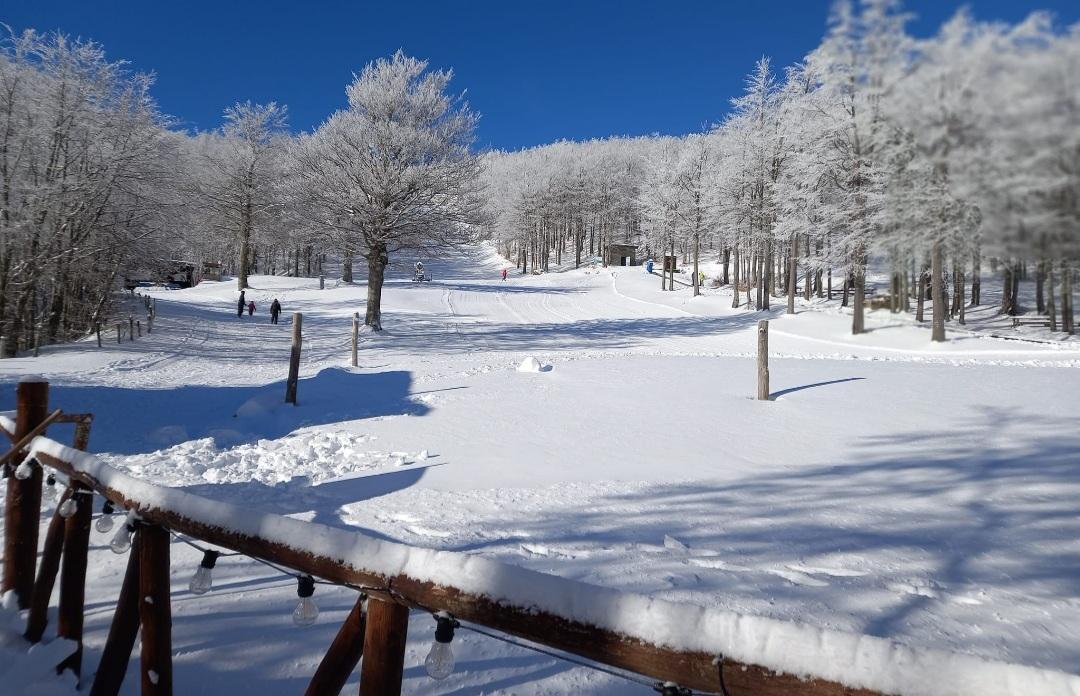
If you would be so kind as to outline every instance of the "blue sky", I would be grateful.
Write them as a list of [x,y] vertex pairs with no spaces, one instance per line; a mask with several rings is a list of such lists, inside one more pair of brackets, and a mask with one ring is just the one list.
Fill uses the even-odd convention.
[[[345,103],[344,86],[369,61],[400,48],[437,66],[455,68],[454,90],[466,90],[469,103],[482,114],[478,145],[511,149],[562,139],[585,139],[616,134],[685,133],[721,119],[756,59],[767,54],[779,65],[791,63],[816,46],[823,34],[830,0],[744,2],[715,0],[615,1],[415,0],[411,2],[283,2],[278,0],[198,2],[79,0],[6,0],[0,7],[0,21],[16,28],[56,29],[102,42],[111,58],[128,60],[136,69],[156,72],[158,79],[154,92],[163,110],[189,128],[211,129],[219,125],[223,108],[241,99],[287,103],[293,130],[310,130]],[[908,0],[906,7],[919,16],[911,31],[928,35],[962,4],[969,4],[977,17],[1015,21],[1037,8],[1052,10],[1064,25],[1080,21],[1080,2],[1073,0]]]

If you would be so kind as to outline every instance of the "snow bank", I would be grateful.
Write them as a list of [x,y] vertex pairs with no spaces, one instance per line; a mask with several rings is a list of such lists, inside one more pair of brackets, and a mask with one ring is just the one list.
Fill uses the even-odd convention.
[[6,592],[0,600],[0,681],[4,693],[31,696],[68,695],[75,692],[77,680],[69,670],[58,676],[54,667],[78,648],[75,642],[64,639],[56,639],[29,646],[22,635],[26,623],[18,609],[14,592]]
[[552,366],[549,364],[545,365],[535,358],[530,356],[524,359],[516,368],[518,372],[534,373],[547,372],[552,371]]
[[823,678],[856,687],[909,696],[1000,696],[1035,694],[1042,696],[1080,696],[1080,676],[942,651],[913,648],[879,638],[658,599],[551,576],[464,553],[430,550],[377,540],[360,533],[250,510],[137,480],[95,458],[39,436],[30,449],[62,459],[128,497],[142,502],[144,509],[165,509],[191,519],[272,540],[302,551],[337,559],[357,570],[389,577],[400,575],[451,586],[498,603],[547,612],[671,648],[709,653],[801,676]]

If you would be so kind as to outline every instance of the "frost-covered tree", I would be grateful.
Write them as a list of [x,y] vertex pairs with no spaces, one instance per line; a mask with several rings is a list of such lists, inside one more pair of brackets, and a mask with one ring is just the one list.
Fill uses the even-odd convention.
[[447,93],[451,71],[429,71],[427,63],[399,52],[369,64],[347,88],[348,108],[334,114],[313,134],[302,136],[294,149],[292,171],[296,195],[315,221],[332,231],[368,261],[368,291],[365,324],[381,331],[381,299],[385,270],[391,255],[401,251],[435,251],[474,239],[484,211],[480,185],[481,160],[471,149],[477,117],[462,100]]

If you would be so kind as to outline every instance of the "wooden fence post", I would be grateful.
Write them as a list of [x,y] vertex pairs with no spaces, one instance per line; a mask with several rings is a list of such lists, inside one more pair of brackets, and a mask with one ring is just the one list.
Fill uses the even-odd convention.
[[366,597],[361,595],[335,637],[331,645],[320,663],[305,692],[305,696],[319,696],[331,694],[339,694],[363,655],[366,624]]
[[34,586],[33,593],[24,636],[32,644],[40,641],[47,625],[47,616],[49,603],[59,568],[64,544],[65,520],[59,513],[59,508],[72,494],[72,490],[69,486],[64,492],[51,519],[47,530],[38,571]]
[[136,325],[137,333],[139,337],[142,337],[141,324],[141,319],[140,321],[136,321]]
[[170,577],[170,534],[165,528],[155,525],[147,525],[142,528],[142,542],[139,552],[139,612],[141,631],[141,694],[153,696],[168,696],[172,694]]
[[101,330],[100,323],[95,323],[95,331],[97,342],[98,347],[100,348],[102,347]]
[[325,289],[325,276],[321,275],[319,277],[319,285],[320,289]]
[[133,317],[129,316],[129,340],[133,342],[135,339],[135,329]]
[[[83,650],[83,635],[85,591],[88,549],[92,519],[93,500],[92,489],[79,482],[73,481],[70,489],[77,506],[75,514],[66,520],[61,571],[57,635],[76,642],[76,650],[58,666],[59,670],[69,668],[76,674],[77,682],[81,682],[81,661]],[[86,449],[84,444],[78,449]]]
[[97,671],[90,692],[90,696],[114,696],[118,693],[126,673],[127,667],[139,628],[140,564],[140,551],[142,543],[142,529],[137,529],[133,537],[126,571],[113,618]]
[[122,329],[122,324],[118,322],[116,325],[116,333],[117,343],[119,344],[121,343]]
[[288,403],[296,404],[296,397],[300,358],[301,352],[302,330],[302,313],[294,313],[292,321],[292,339],[288,377],[286,388],[285,402]]
[[757,328],[757,400],[769,400],[770,393],[769,388],[768,345],[768,320],[759,320]]
[[361,668],[360,696],[395,696],[400,694],[401,690],[409,615],[409,608],[394,602],[370,599],[368,603],[368,614],[363,648],[364,658]]
[[352,321],[351,364],[352,367],[358,367],[358,346],[360,319],[358,313],[354,313]]
[[[3,575],[0,584],[0,592],[15,590],[19,609],[25,609],[30,605],[34,585],[41,509],[42,471],[41,466],[33,466],[29,477],[21,481],[13,475],[21,457],[16,456],[5,464],[5,471],[9,473],[6,496]],[[17,413],[14,440],[16,444],[47,417],[49,384],[46,380],[33,381],[24,378],[16,387]]]

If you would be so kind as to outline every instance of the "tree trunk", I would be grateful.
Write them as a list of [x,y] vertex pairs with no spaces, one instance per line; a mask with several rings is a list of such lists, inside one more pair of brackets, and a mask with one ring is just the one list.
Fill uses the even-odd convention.
[[1063,261],[1062,278],[1062,331],[1070,335],[1075,334],[1074,317],[1072,295],[1072,279],[1073,271]]
[[739,249],[736,245],[732,251],[733,259],[733,279],[734,283],[733,288],[733,299],[732,308],[738,308],[740,305],[740,288],[739,290],[741,264],[739,256]]
[[700,296],[699,266],[700,244],[700,234],[696,231],[694,236],[693,277],[693,296]]
[[1045,260],[1040,260],[1036,262],[1035,274],[1036,294],[1036,303],[1037,313],[1041,314],[1045,313],[1045,298],[1044,294],[1045,268],[1046,264]]
[[353,283],[353,251],[347,246],[343,254],[342,271],[342,281],[345,283]]
[[1047,269],[1047,281],[1048,285],[1047,304],[1047,311],[1049,319],[1051,332],[1056,332],[1058,327],[1056,314],[1054,280],[1053,269],[1053,262],[1049,261]]
[[729,247],[725,247],[723,251],[723,257],[722,261],[723,265],[722,276],[722,285],[729,285],[729,268],[731,257],[731,250]]
[[980,293],[981,289],[981,255],[978,247],[973,253],[973,269],[971,285],[971,301],[970,306],[973,307],[979,306],[981,301]]
[[932,253],[931,271],[932,293],[932,341],[939,342],[945,341],[945,321],[946,301],[944,295],[943,268],[942,250],[940,241],[933,244]]
[[862,334],[865,330],[865,269],[861,267],[855,271],[855,281],[853,305],[853,319],[852,330],[853,334]]
[[385,247],[373,247],[368,254],[368,265],[367,302],[365,318],[365,325],[371,326],[374,331],[381,331],[381,296],[388,257]]
[[795,298],[798,274],[798,235],[794,234],[791,240],[787,295],[787,314],[795,314]]

